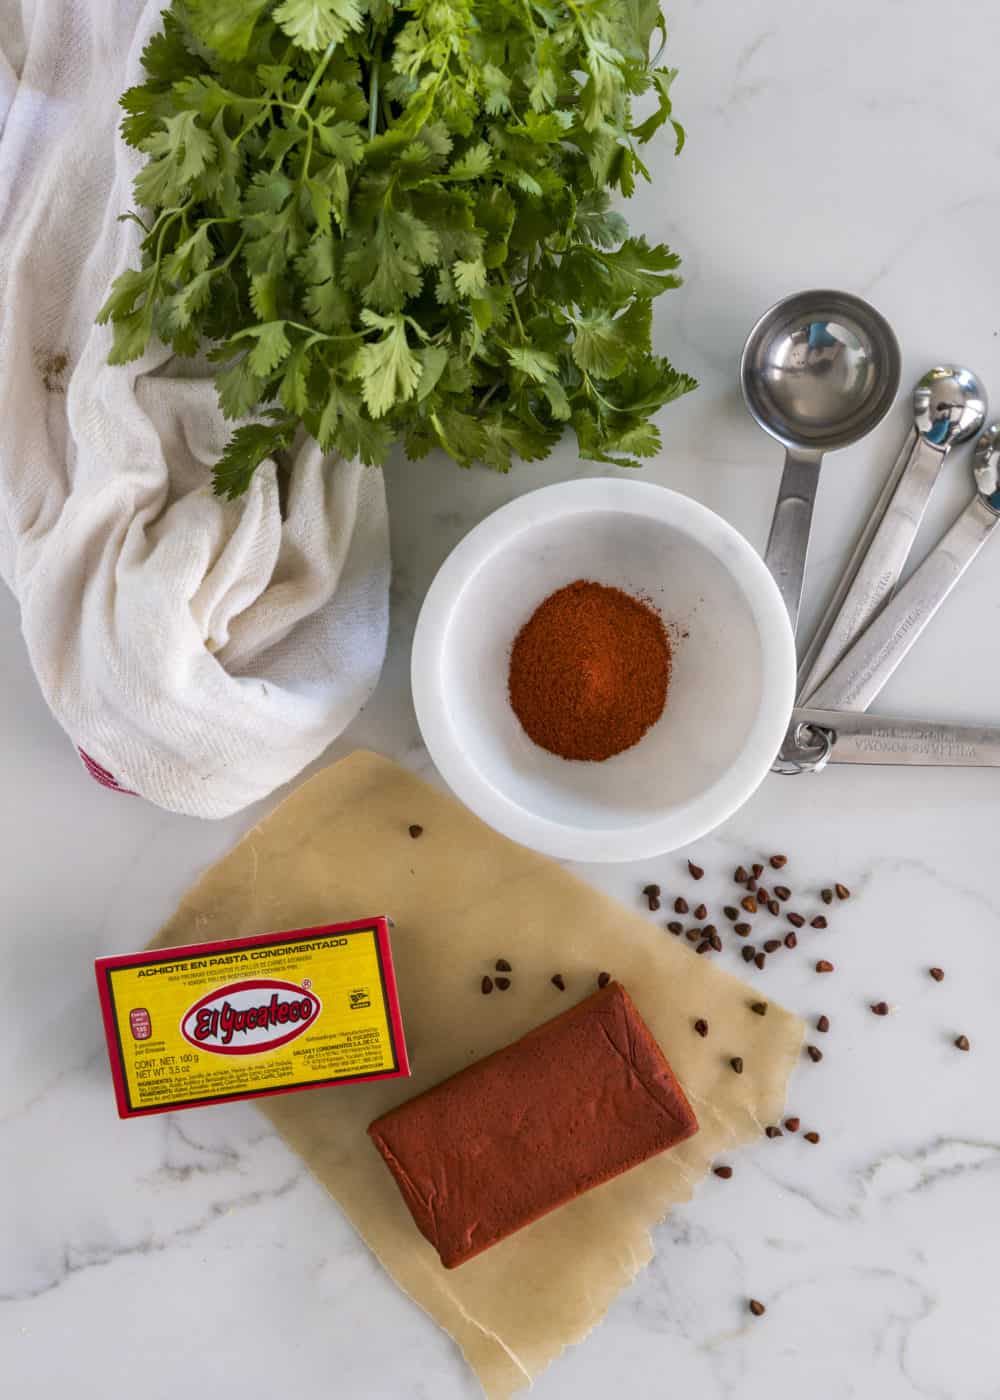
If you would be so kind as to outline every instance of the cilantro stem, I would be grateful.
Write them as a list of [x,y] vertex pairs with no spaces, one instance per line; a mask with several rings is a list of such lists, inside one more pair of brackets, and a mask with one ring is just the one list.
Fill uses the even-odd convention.
[[335,40],[331,40],[324,52],[311,77],[307,86],[298,102],[293,109],[293,116],[298,117],[309,103],[337,46]]
[[512,289],[506,269],[501,268],[500,271],[501,280],[511,293],[511,307],[520,335],[522,343],[527,344],[527,339],[526,335],[517,304],[516,295]]
[[380,33],[376,46],[372,61],[369,96],[369,140],[374,140],[377,129],[379,105],[380,83],[380,73],[383,43],[384,36]]

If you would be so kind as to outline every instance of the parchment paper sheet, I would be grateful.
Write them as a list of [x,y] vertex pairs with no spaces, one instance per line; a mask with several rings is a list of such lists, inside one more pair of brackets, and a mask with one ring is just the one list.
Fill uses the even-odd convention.
[[[196,884],[153,946],[182,944],[389,913],[405,1031],[414,1069],[412,1078],[328,1088],[261,1099],[259,1107],[327,1188],[399,1285],[458,1342],[491,1400],[503,1400],[537,1376],[566,1346],[585,1337],[618,1293],[653,1256],[649,1231],[676,1203],[686,1201],[713,1158],[758,1135],[781,1115],[788,1076],[802,1044],[803,1023],[772,1002],[765,1018],[748,1010],[761,993],[720,971],[654,922],[617,904],[553,864],[496,834],[456,802],[381,756],[359,751],[309,780]],[[373,1118],[592,992],[600,969],[622,980],[666,1054],[701,1122],[696,1137],[572,1203],[454,1271],[446,1271],[416,1228],[365,1130]],[[500,956],[512,962],[512,988],[484,998],[479,983]],[[707,1040],[691,1030],[698,1016],[711,1023]],[[728,1059],[738,1053],[745,1062],[742,1077],[732,1072]],[[548,980],[558,970],[568,988],[561,994]],[[425,828],[417,841],[407,834],[411,822]]]

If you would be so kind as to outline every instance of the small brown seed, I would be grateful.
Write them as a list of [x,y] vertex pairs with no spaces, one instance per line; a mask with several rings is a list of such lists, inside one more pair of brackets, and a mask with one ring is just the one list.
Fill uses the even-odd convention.
[[870,1005],[870,1010],[877,1016],[883,1017],[888,1015],[890,1009],[888,1004],[884,1000]]
[[825,887],[821,892],[821,897],[824,903],[828,905],[832,903],[834,896],[833,891]]
[[814,1145],[820,1143],[820,1133],[813,1131],[804,1133],[804,1139]]
[[822,1013],[817,1019],[816,1028],[820,1033],[827,1033],[830,1029],[831,1023],[829,1017]]
[[807,1053],[810,1059],[815,1063],[817,1063],[821,1061],[823,1057],[822,1052],[816,1047],[811,1045],[806,1047]]
[[758,881],[752,877],[746,881],[745,888],[751,893],[755,893],[758,888]]
[[686,936],[689,941],[694,942],[698,942],[702,937],[702,929],[695,927],[688,930]]
[[565,980],[561,974],[557,973],[552,976],[550,980],[552,984],[561,991],[565,991],[566,987]]
[[765,1305],[757,1299],[750,1299],[748,1304],[750,1312],[756,1317],[762,1316],[766,1311]]
[[500,976],[495,979],[495,985],[499,990],[504,991],[510,988],[511,984],[511,979],[504,976]]
[[768,1138],[773,1139],[783,1136],[781,1129],[775,1125],[770,1125],[765,1128],[765,1133]]
[[721,1179],[728,1180],[732,1178],[733,1174],[733,1167],[723,1165],[713,1168],[714,1174]]
[[490,994],[493,990],[494,984],[492,978],[487,975],[482,977],[481,986],[481,990],[484,995]]
[[659,897],[652,894],[648,896],[648,907],[651,912],[657,912],[661,907],[661,901]]
[[743,1074],[743,1061],[741,1057],[735,1056],[730,1059],[730,1064],[733,1071],[737,1074]]
[[810,922],[810,926],[816,929],[826,929],[828,926],[828,922],[825,916],[816,914]]
[[775,899],[773,899],[768,902],[768,910],[771,915],[777,917],[781,911],[779,902]]
[[743,866],[739,866],[734,873],[734,881],[738,884],[745,884],[749,876],[748,872]]
[[944,978],[945,975],[943,970],[939,967],[933,967],[929,969],[929,975],[937,982],[941,982]]
[[412,839],[418,839],[423,833],[423,827],[418,824],[411,824],[408,828],[409,834]]
[[707,908],[704,903],[700,903],[693,911],[693,916],[698,920],[704,921],[707,917]]
[[830,962],[826,960],[821,960],[816,963],[815,969],[817,973],[832,973],[834,970],[834,965]]
[[753,945],[746,945],[741,948],[741,953],[744,961],[748,963],[753,961],[755,956],[756,951]]
[[954,1043],[957,1048],[962,1051],[969,1051],[971,1047],[970,1042],[968,1037],[962,1034],[955,1039]]
[[779,870],[783,868],[787,865],[787,856],[781,854],[771,855],[769,862],[772,868]]
[[495,970],[499,972],[511,972],[512,970],[511,964],[505,958],[498,958],[495,964]]
[[713,948],[712,947],[711,941],[706,939],[699,943],[695,950],[697,954],[702,955]]
[[680,935],[683,931],[683,924],[678,921],[670,921],[666,926],[669,931],[676,936]]
[[768,904],[770,900],[770,896],[766,888],[759,884],[756,893],[759,906],[764,906]]
[[793,1133],[798,1132],[800,1125],[800,1119],[797,1117],[790,1117],[785,1120],[785,1127],[788,1131]]
[[759,879],[764,871],[763,865],[759,864],[753,864],[751,868],[751,872],[754,877]]
[[781,939],[769,939],[762,945],[767,953],[772,953],[778,950],[782,946]]
[[741,937],[746,937],[751,931],[751,924],[744,922],[739,922],[734,925],[734,932]]
[[689,860],[687,864],[689,873],[692,879],[698,881],[702,879],[704,875],[704,869],[693,862]]
[[701,1018],[700,1018],[694,1022],[694,1030],[703,1038],[707,1037],[709,1030],[709,1026],[707,1021]]
[[705,932],[714,951],[721,952],[723,947],[721,938],[712,925],[706,927]]
[[764,969],[766,962],[766,957],[763,952],[759,952],[755,955],[754,960],[755,966],[760,970]]
[[661,887],[657,884],[651,883],[644,887],[643,888],[642,892],[647,898],[652,897],[659,897],[661,893]]
[[730,921],[734,922],[739,919],[739,914],[737,909],[732,906],[725,906],[723,909],[723,913]]
[[751,1003],[750,1008],[754,1013],[760,1016],[766,1016],[768,1009],[768,1004],[765,1002],[759,1001],[757,1002]]
[[787,933],[784,939],[785,948],[794,949],[797,945],[797,936],[794,931]]
[[838,898],[843,901],[848,899],[851,897],[851,893],[847,886],[839,882],[834,885],[835,892]]
[[773,891],[775,895],[779,900],[784,901],[789,900],[791,893],[789,887],[782,885],[775,885]]
[[687,914],[689,911],[689,905],[683,897],[677,897],[674,902],[674,911],[679,914]]
[[598,974],[598,987],[602,989],[609,985],[612,976],[607,972],[603,971]]
[[803,928],[805,921],[803,916],[795,912],[789,912],[787,915],[788,921],[797,929]]
[[741,906],[743,910],[750,914],[757,913],[758,907],[756,899],[751,894],[744,897],[741,901]]

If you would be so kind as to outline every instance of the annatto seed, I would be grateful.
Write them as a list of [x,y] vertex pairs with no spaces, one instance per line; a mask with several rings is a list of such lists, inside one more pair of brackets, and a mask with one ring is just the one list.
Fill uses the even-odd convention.
[[749,876],[748,871],[743,867],[739,865],[734,874],[734,882],[738,884],[745,884]]
[[610,973],[603,971],[598,974],[598,987],[602,989],[608,985],[612,979]]
[[828,922],[825,916],[821,915],[816,915],[810,922],[810,927],[821,930],[828,928]]
[[765,941],[763,945],[764,949],[767,953],[772,953],[778,950],[782,945],[780,939],[771,939]]
[[757,1299],[750,1299],[748,1304],[750,1312],[756,1317],[763,1316],[766,1311],[765,1305]]
[[833,890],[825,888],[821,892],[821,897],[823,902],[828,905],[832,903],[834,897]]
[[957,1037],[954,1042],[955,1045],[959,1050],[967,1052],[971,1049],[969,1038],[963,1034]]
[[689,941],[694,942],[700,941],[702,937],[702,929],[695,927],[688,930],[686,936]]
[[495,985],[499,990],[504,991],[510,988],[511,984],[510,978],[504,976],[500,976],[495,979]]
[[882,1017],[889,1015],[889,1005],[884,1001],[880,1001],[871,1005],[870,1009],[874,1015]]
[[704,921],[707,917],[708,911],[704,903],[700,903],[693,911],[693,915],[697,920]]
[[804,1139],[814,1145],[820,1143],[820,1133],[813,1131],[804,1133]]
[[943,970],[939,967],[933,967],[929,969],[929,974],[936,982],[940,982],[944,980],[945,974]]
[[679,914],[687,914],[689,911],[689,904],[684,898],[679,896],[674,900],[674,911]]
[[566,987],[565,980],[561,974],[557,973],[552,976],[550,980],[552,984],[561,991],[565,991]]
[[507,973],[512,971],[511,965],[505,958],[498,958],[495,964],[495,971]]
[[843,901],[848,899],[851,897],[851,893],[847,886],[839,882],[834,885],[835,892],[838,898]]
[[713,1168],[714,1174],[721,1179],[728,1180],[732,1178],[734,1169],[730,1166],[723,1165]]
[[755,891],[758,903],[762,907],[768,905],[770,900],[770,895],[766,888],[762,885],[758,885],[757,891]]
[[704,875],[704,869],[693,862],[688,860],[688,870],[691,878],[697,881],[702,879]]
[[770,1125],[766,1127],[765,1132],[766,1136],[770,1139],[774,1139],[783,1136],[781,1129],[775,1125]]
[[784,939],[785,948],[794,949],[797,945],[797,936],[794,931],[787,933]]
[[709,1023],[704,1019],[700,1018],[694,1022],[694,1030],[703,1038],[707,1037],[709,1030]]
[[829,1031],[831,1023],[829,1017],[822,1013],[817,1019],[816,1028],[819,1032],[824,1033]]
[[767,907],[770,914],[775,917],[779,916],[780,912],[780,903],[775,899],[771,899],[768,903]]
[[798,1132],[800,1125],[800,1119],[797,1117],[790,1117],[785,1120],[785,1127],[788,1131],[793,1133]]
[[492,978],[487,975],[482,977],[481,986],[481,990],[484,995],[490,994],[493,990],[494,984]]
[[834,965],[827,960],[821,960],[816,963],[815,967],[816,973],[832,973],[834,970]]
[[751,924],[744,922],[739,922],[734,925],[734,932],[741,937],[745,937],[751,932]]
[[743,910],[750,914],[755,914],[758,910],[757,902],[753,895],[747,895],[741,901],[741,906]]
[[721,938],[713,926],[709,925],[704,929],[714,951],[721,952],[723,947]]
[[731,1058],[730,1063],[732,1070],[737,1074],[742,1074],[744,1065],[741,1057],[737,1056]]
[[673,935],[678,936],[683,932],[683,924],[678,921],[670,921],[666,927]]
[[647,897],[659,897],[661,893],[661,887],[657,884],[651,883],[644,887],[643,888],[642,893]]
[[806,1047],[807,1053],[812,1062],[817,1063],[821,1061],[823,1057],[822,1052],[816,1047],[811,1045]]
[[418,824],[411,824],[408,828],[409,834],[412,839],[419,839],[423,833],[423,827]]
[[732,906],[725,906],[723,912],[726,918],[733,922],[737,921],[739,918],[738,910]]
[[787,864],[787,856],[780,854],[770,856],[770,865],[777,870],[784,868]]
[[755,966],[760,970],[764,969],[766,962],[766,955],[762,952],[757,952],[754,958]]
[[782,885],[775,885],[773,889],[774,894],[779,900],[784,901],[789,900],[791,893],[789,887]]
[[756,950],[752,945],[746,945],[742,947],[741,952],[743,958],[745,962],[749,963],[753,961],[755,956]]
[[768,1009],[768,1005],[766,1002],[758,1001],[750,1004],[750,1008],[754,1013],[760,1016],[766,1016]]
[[751,868],[751,872],[755,879],[756,877],[758,880],[765,870],[762,864],[753,864]]
[[788,912],[787,917],[788,921],[797,929],[801,929],[805,923],[804,917],[796,912]]
[[696,948],[696,953],[701,955],[712,949],[711,941],[706,939],[699,943]]

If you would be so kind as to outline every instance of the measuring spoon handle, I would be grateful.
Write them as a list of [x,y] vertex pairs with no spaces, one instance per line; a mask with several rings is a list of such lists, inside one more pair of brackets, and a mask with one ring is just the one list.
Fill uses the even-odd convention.
[[932,444],[913,430],[901,466],[898,460],[889,482],[896,478],[894,486],[883,492],[864,536],[850,563],[838,596],[820,627],[818,650],[810,649],[809,663],[799,687],[800,701],[805,704],[858,636],[862,633],[894,591],[908,557],[948,450]]
[[818,484],[822,454],[788,448],[764,558],[765,563],[775,580],[786,606],[794,633],[796,629],[803,589],[811,523]]
[[[828,762],[879,765],[970,767],[1000,767],[1000,727],[931,722],[850,712],[818,710],[808,706],[793,711],[790,736],[794,736],[800,725],[806,725],[809,732],[823,731],[831,736],[833,742]],[[787,747],[793,756],[796,750],[793,737]]]
[[997,525],[1000,518],[978,495],[965,509],[932,553],[884,608],[808,700],[812,708],[862,711],[868,709]]

